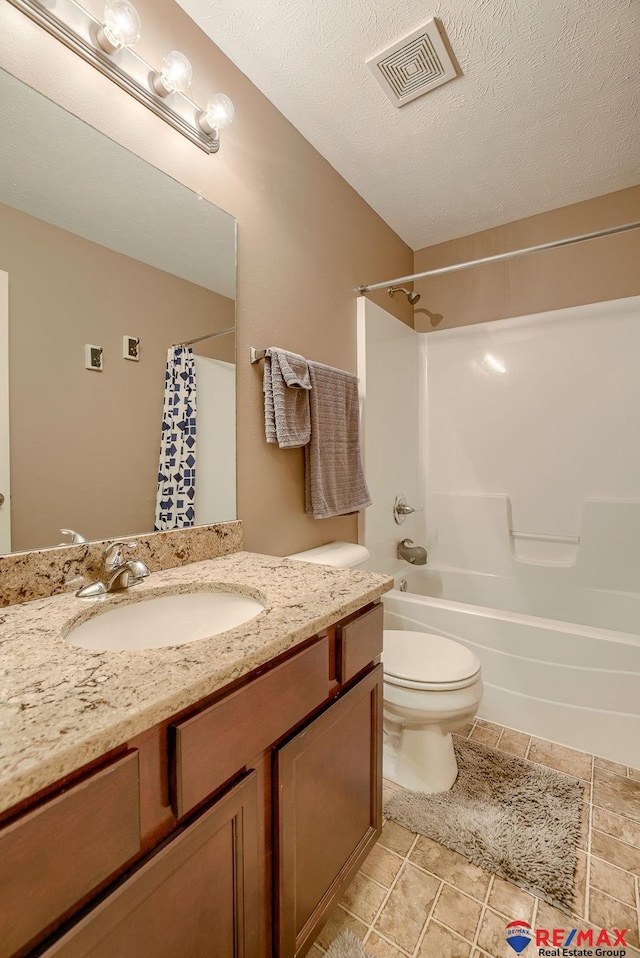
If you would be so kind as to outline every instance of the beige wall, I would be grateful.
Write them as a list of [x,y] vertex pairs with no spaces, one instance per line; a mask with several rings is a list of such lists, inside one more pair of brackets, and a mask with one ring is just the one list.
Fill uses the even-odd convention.
[[[415,327],[420,331],[429,331],[546,311],[640,294],[640,230],[494,264],[482,266],[443,276],[415,281],[414,287],[423,296],[415,312]],[[640,220],[640,185],[420,250],[415,253],[415,272],[476,259]],[[440,322],[429,315],[427,311],[444,316]]]
[[[234,125],[224,132],[220,154],[207,156],[8,4],[0,4],[1,66],[238,218],[239,254],[238,285],[238,502],[248,550],[285,554],[335,539],[357,539],[356,517],[312,521],[303,511],[303,463],[301,450],[282,451],[264,442],[260,367],[248,364],[248,346],[281,345],[320,361],[356,371],[356,291],[359,284],[412,271],[412,252],[269,102],[171,0],[137,0],[145,32],[139,46],[141,55],[158,64],[167,49],[183,49],[194,65],[193,99],[202,104],[212,92],[223,91],[233,99],[237,111]],[[411,309],[399,300],[391,302],[384,291],[376,299],[411,323]],[[99,12],[104,3],[91,1],[92,10]]]
[[[181,316],[187,317],[189,334],[193,337],[234,325],[235,303],[228,298],[110,250],[9,207],[0,205],[0,268],[9,273],[10,309],[10,395],[12,548],[16,551],[60,543],[60,527],[71,527],[93,539],[153,530],[166,348],[180,339]],[[104,346],[105,371],[92,373],[84,368],[84,343]],[[199,352],[233,361],[233,335],[197,347]],[[122,335],[141,337],[141,362],[126,362],[122,357]]]

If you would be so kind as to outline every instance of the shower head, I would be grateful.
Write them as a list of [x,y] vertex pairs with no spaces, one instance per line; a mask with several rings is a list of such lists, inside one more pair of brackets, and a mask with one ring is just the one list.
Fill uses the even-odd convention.
[[396,292],[400,292],[404,293],[407,297],[409,302],[412,306],[416,304],[421,298],[421,294],[410,291],[403,287],[397,286],[392,286],[388,288],[388,293],[391,298]]

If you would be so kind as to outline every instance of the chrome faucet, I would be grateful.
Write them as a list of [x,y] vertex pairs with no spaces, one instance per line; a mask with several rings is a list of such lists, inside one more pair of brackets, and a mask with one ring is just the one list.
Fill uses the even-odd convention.
[[397,525],[401,525],[409,515],[422,510],[418,510],[408,504],[404,495],[399,493],[395,498],[393,510],[394,519]]
[[136,584],[150,574],[150,570],[142,560],[124,560],[124,549],[132,550],[136,548],[136,542],[124,542],[116,541],[105,548],[103,556],[103,569],[100,579],[83,587],[75,595],[79,597],[93,597],[105,594],[120,589],[127,589]]
[[398,542],[397,553],[397,557],[406,561],[414,565],[423,565],[427,564],[427,550],[423,547],[414,545],[413,540],[406,538]]
[[60,529],[61,534],[70,536],[69,542],[61,543],[61,545],[74,544],[82,544],[87,543],[88,540],[86,538],[76,531],[71,529]]

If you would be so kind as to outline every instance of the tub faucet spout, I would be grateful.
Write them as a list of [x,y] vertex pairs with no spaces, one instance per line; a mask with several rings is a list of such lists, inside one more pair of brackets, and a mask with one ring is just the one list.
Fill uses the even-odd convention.
[[397,557],[406,561],[414,565],[423,565],[427,564],[427,550],[423,547],[414,545],[413,540],[406,538],[398,542],[397,553]]

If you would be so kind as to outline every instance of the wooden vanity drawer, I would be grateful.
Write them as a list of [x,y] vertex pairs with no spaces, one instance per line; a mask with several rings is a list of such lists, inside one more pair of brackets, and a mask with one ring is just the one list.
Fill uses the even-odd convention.
[[322,638],[305,650],[190,718],[170,726],[173,748],[172,801],[176,815],[180,818],[204,800],[269,746],[287,733],[327,699],[329,666],[328,638]]
[[338,626],[336,638],[336,677],[341,684],[347,682],[378,657],[382,653],[383,645],[383,605],[379,603],[367,612],[361,615],[342,626]]
[[0,958],[7,958],[22,949],[135,856],[140,850],[138,753],[131,752],[44,802],[0,829]]

